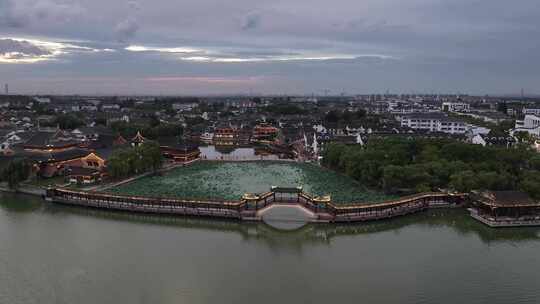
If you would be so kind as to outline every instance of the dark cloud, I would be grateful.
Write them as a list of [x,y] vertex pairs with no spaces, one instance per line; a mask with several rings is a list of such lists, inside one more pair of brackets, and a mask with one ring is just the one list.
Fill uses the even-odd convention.
[[47,0],[0,0],[0,23],[8,27],[21,28],[33,26],[38,26],[61,25],[72,20],[83,13],[85,11],[78,2],[63,1]]
[[261,16],[258,12],[252,12],[245,16],[245,17],[241,26],[242,30],[250,30],[255,29],[260,26],[262,17]]
[[25,57],[31,57],[49,55],[52,53],[45,49],[31,43],[27,41],[19,41],[11,39],[0,39],[0,56],[9,56],[7,55],[13,56],[18,59]]
[[139,29],[139,25],[135,18],[131,17],[118,23],[115,28],[115,35],[118,41],[121,42],[127,42],[133,38]]
[[136,34],[140,27],[137,17],[138,12],[140,9],[139,1],[134,0],[127,1],[127,6],[126,13],[127,17],[123,20],[117,23],[114,29],[116,39],[120,42],[124,43],[129,41],[134,38]]
[[[263,91],[285,92],[287,88],[309,92],[323,86],[334,90],[361,91],[374,91],[394,88],[407,91],[436,90],[447,91],[458,90],[485,93],[518,91],[522,87],[531,92],[540,82],[540,39],[540,10],[537,0],[520,0],[518,5],[505,0],[408,0],[289,0],[285,1],[265,0],[258,1],[246,0],[223,1],[219,0],[170,0],[148,1],[122,0],[0,0],[0,37],[38,37],[43,40],[68,41],[94,49],[112,48],[118,52],[61,52],[57,58],[69,57],[69,63],[65,60],[48,61],[40,66],[40,76],[64,72],[74,76],[99,75],[107,66],[118,80],[139,76],[182,80],[182,76],[199,77],[267,77],[265,83],[253,83]],[[12,74],[23,82],[32,75],[26,65],[8,65]],[[124,49],[130,45],[161,47],[152,51],[129,51]],[[141,91],[145,88],[144,83],[139,83]],[[181,52],[192,48],[198,51]]]
[[16,12],[14,8],[13,2],[10,0],[0,0],[0,25],[3,26],[16,28],[23,27],[28,23],[29,19],[27,14],[20,12]]

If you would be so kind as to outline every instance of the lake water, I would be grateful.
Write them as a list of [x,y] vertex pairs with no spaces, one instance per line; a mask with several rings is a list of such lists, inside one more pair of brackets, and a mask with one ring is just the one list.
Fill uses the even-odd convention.
[[270,154],[258,155],[255,149],[250,147],[233,147],[235,146],[227,147],[218,147],[211,145],[207,146],[200,146],[199,149],[201,152],[201,158],[209,160],[230,160],[234,161],[245,160],[277,160],[280,158],[276,155]]
[[353,225],[307,225],[293,231],[280,231],[261,223],[253,224],[205,219],[140,215],[54,205],[36,198],[3,194],[0,198],[0,303],[10,304],[37,303],[332,303],[540,303],[540,228],[490,229],[469,218],[463,210],[437,210],[393,220]]

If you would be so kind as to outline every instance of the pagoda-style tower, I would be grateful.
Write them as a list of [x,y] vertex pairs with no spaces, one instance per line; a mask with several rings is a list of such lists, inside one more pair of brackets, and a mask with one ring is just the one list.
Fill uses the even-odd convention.
[[132,137],[131,144],[133,147],[137,147],[143,144],[146,141],[146,137],[145,139],[141,134],[139,130],[133,139]]

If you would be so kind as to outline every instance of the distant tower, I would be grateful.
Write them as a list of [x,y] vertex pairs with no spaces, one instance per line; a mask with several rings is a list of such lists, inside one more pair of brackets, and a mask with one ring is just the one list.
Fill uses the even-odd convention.
[[5,95],[9,95],[9,87],[7,83],[5,85]]
[[523,100],[525,93],[524,95],[524,90],[525,89],[521,88],[521,97]]
[[314,133],[314,138],[312,146],[313,152],[316,155],[318,155],[319,149],[318,150],[318,145],[316,133]]

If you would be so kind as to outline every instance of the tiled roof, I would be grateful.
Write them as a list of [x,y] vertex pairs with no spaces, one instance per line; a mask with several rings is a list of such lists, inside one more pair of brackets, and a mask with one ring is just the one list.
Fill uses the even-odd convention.
[[87,150],[75,148],[76,149],[71,149],[59,152],[51,152],[47,153],[35,152],[26,152],[25,155],[31,160],[42,162],[52,162],[65,161],[84,157],[88,156],[91,152]]

